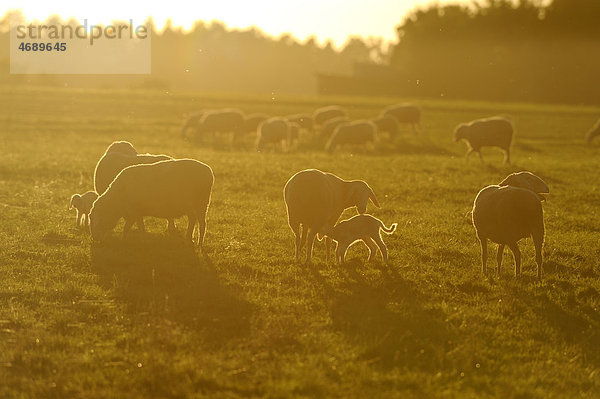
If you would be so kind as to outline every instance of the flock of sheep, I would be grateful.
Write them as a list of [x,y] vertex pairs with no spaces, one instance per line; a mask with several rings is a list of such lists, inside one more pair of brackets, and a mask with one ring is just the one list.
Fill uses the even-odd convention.
[[[185,239],[193,244],[197,225],[196,244],[202,249],[206,229],[207,215],[214,179],[212,169],[204,163],[190,159],[175,159],[166,155],[139,154],[130,142],[120,141],[111,144],[98,161],[94,174],[94,191],[72,195],[70,205],[77,210],[77,226],[88,225],[93,241],[99,241],[124,217],[123,237],[135,223],[140,230],[144,230],[144,215],[167,219],[169,230],[175,230],[174,219],[186,215],[189,221]],[[387,264],[388,252],[380,233],[392,234],[398,226],[395,222],[389,227],[373,216],[366,214],[368,201],[380,208],[375,192],[363,180],[345,180],[333,174],[314,169],[299,171],[289,178],[283,190],[289,225],[295,237],[295,257],[300,260],[302,249],[307,245],[306,262],[311,262],[315,236],[320,242],[325,236],[326,258],[329,262],[332,240],[337,243],[335,261],[343,264],[348,247],[361,240],[369,249],[369,261],[379,250]],[[362,144],[373,141],[378,130],[385,129],[396,134],[399,123],[411,123],[415,132],[420,131],[420,108],[409,103],[386,108],[378,119],[350,121],[341,106],[322,107],[312,114],[270,118],[254,115],[244,117],[241,111],[232,109],[208,111],[189,117],[183,129],[185,135],[190,128],[197,135],[209,132],[234,132],[234,138],[252,126],[257,130],[257,149],[269,144],[290,143],[300,130],[327,129],[331,131],[326,148],[331,149],[344,144]],[[491,185],[481,189],[474,200],[472,219],[481,247],[482,273],[486,272],[488,239],[498,244],[496,273],[500,273],[503,253],[506,245],[514,253],[516,277],[521,273],[521,255],[517,242],[523,238],[531,237],[535,247],[538,279],[542,273],[542,249],[544,234],[542,202],[550,190],[543,180],[529,171],[510,174],[497,185]],[[454,140],[465,140],[468,146],[467,157],[485,146],[499,147],[506,152],[505,162],[509,162],[513,128],[512,123],[504,117],[494,117],[461,124],[455,129]],[[344,210],[354,207],[359,215],[337,223]],[[589,141],[600,134],[600,120],[586,136]]]

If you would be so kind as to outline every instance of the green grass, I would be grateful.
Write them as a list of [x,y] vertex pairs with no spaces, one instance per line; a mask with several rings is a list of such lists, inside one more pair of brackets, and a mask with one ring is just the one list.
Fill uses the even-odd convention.
[[[193,145],[178,138],[183,113],[204,107],[238,106],[248,112],[279,114],[309,111],[330,101],[345,104],[354,118],[374,116],[391,99],[261,98],[155,92],[10,89],[0,91],[0,398],[298,397],[500,398],[596,398],[600,396],[600,299],[599,192],[600,145],[584,146],[583,136],[600,112],[599,108],[423,100],[425,138],[416,138],[405,132],[395,144],[382,144],[375,150],[324,154],[307,137],[294,153],[258,153],[220,141],[213,146]],[[166,221],[147,218],[148,233],[133,232],[125,241],[119,236],[121,224],[103,245],[93,245],[88,233],[75,229],[75,214],[66,210],[70,194],[91,190],[94,165],[108,144],[116,139],[132,141],[139,151],[200,159],[214,168],[215,180],[206,239],[207,257],[186,246],[181,237],[166,233]],[[281,192],[287,179],[298,170],[312,167],[333,172],[344,178],[363,178],[373,187],[383,208],[368,210],[388,224],[399,222],[397,233],[384,237],[390,251],[390,264],[366,261],[366,248],[358,244],[350,249],[346,266],[325,265],[323,243],[317,243],[312,267],[294,263],[293,236],[288,226]],[[514,279],[511,255],[506,255],[502,277],[480,274],[479,246],[467,214],[479,189],[524,168],[544,177],[552,193],[544,205],[546,225],[544,282],[536,281],[532,241],[522,241],[524,276]],[[501,165],[502,154],[492,149],[484,152],[486,164],[463,162],[464,144],[451,142],[452,130],[459,122],[495,114],[511,114],[517,129],[512,166]],[[187,222],[177,221],[181,233]]]

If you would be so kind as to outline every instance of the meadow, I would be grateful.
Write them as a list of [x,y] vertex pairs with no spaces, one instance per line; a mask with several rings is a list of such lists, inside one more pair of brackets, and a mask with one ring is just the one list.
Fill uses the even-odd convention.
[[[280,115],[309,111],[334,102],[345,106],[353,118],[374,117],[384,105],[408,99],[244,96],[158,91],[1,87],[0,98],[0,398],[220,398],[243,397],[476,398],[600,398],[600,190],[598,184],[600,144],[585,146],[583,136],[600,114],[598,107],[411,99],[422,105],[424,137],[414,137],[407,127],[395,143],[382,142],[374,150],[354,149],[328,154],[312,145],[309,136],[291,153],[252,151],[251,140],[231,148],[225,139],[207,145],[193,144],[179,138],[184,113],[207,107],[236,106],[245,111]],[[199,159],[212,167],[215,176],[204,255],[184,243],[185,217],[177,221],[180,235],[167,233],[165,220],[147,218],[147,234],[134,230],[126,240],[121,239],[122,222],[105,242],[93,245],[88,232],[76,228],[74,211],[66,210],[70,195],[92,189],[94,165],[113,140],[130,140],[139,151]],[[360,244],[350,248],[345,265],[325,264],[323,243],[316,242],[313,265],[295,263],[293,234],[288,226],[282,192],[284,184],[296,171],[315,167],[348,179],[365,179],[377,194],[382,209],[369,205],[368,211],[387,223],[398,222],[396,234],[384,237],[390,252],[389,266],[380,259],[366,263],[367,249]],[[543,282],[536,280],[532,240],[522,241],[523,277],[515,280],[512,256],[507,249],[502,276],[480,274],[479,245],[468,214],[478,190],[519,170],[530,170],[547,181],[551,193],[544,205],[546,229]],[[458,123],[495,114],[510,114],[516,127],[511,165],[503,165],[500,151],[484,149],[484,164],[474,156],[465,164],[465,144],[452,142],[452,131]],[[488,263],[495,268],[495,246]]]

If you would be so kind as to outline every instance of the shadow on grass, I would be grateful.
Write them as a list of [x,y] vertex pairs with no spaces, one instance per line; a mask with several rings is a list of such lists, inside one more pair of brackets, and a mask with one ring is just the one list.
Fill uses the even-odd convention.
[[207,256],[198,254],[195,248],[183,241],[182,237],[145,234],[133,234],[126,239],[112,238],[100,244],[92,244],[92,270],[100,276],[101,284],[114,291],[116,298],[127,304],[127,312],[134,316],[169,319],[203,331],[207,339],[217,344],[236,337],[243,337],[249,333],[251,308],[250,304],[236,297],[222,285],[220,278],[211,261]]
[[324,287],[334,328],[343,333],[360,349],[359,359],[388,370],[394,367],[408,367],[431,371],[437,371],[450,366],[446,360],[446,353],[451,350],[456,340],[456,332],[444,321],[448,318],[441,309],[423,307],[422,304],[430,302],[420,290],[410,281],[400,276],[393,265],[389,266],[379,262],[369,263],[369,267],[378,268],[382,277],[374,281],[368,281],[355,269],[360,262],[356,260],[351,260],[342,266],[337,266],[342,283],[334,288],[314,267],[310,268],[313,280]]

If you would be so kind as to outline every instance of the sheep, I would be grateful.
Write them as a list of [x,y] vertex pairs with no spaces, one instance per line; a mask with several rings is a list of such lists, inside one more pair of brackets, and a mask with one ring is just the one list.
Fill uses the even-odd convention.
[[301,125],[295,122],[290,122],[288,121],[290,128],[290,144],[296,142],[294,143],[298,143],[301,129],[302,129]]
[[290,115],[285,118],[290,122],[298,124],[302,130],[304,130],[310,133],[314,131],[314,121],[312,116],[308,114],[293,114],[295,115]]
[[326,142],[332,135],[335,129],[341,124],[351,120],[347,117],[337,117],[329,120],[324,124],[322,126],[319,132],[319,137]]
[[326,151],[332,152],[339,146],[347,144],[356,145],[368,144],[369,143],[375,144],[377,132],[377,127],[373,122],[365,120],[358,120],[358,121],[342,123],[335,129],[330,139],[325,146]]
[[[487,251],[487,239],[498,244],[497,259],[497,272],[499,276],[505,245],[508,245],[514,255],[515,261],[515,276],[519,276],[521,272],[521,255],[518,245],[518,240],[531,236],[535,247],[538,279],[542,278],[542,248],[544,240],[544,224],[541,197],[537,191],[549,192],[547,185],[538,177],[528,172],[509,175],[500,185],[487,186],[478,193],[475,199],[472,212],[472,219],[481,247],[482,273],[486,273]],[[533,189],[511,185],[513,184],[533,187]]]
[[333,106],[328,106],[319,108],[313,112],[313,119],[315,124],[321,126],[327,121],[334,118],[339,117],[347,117],[347,113],[342,107],[335,105],[331,105]]
[[214,135],[216,133],[233,133],[233,138],[234,140],[240,136],[244,131],[244,114],[239,109],[221,109],[215,110],[206,111],[200,119],[196,128],[196,139],[199,139],[204,134],[210,133]]
[[399,124],[397,120],[393,117],[389,116],[382,116],[371,120],[377,127],[379,132],[387,132],[392,140],[393,139],[399,136],[400,129],[399,128]]
[[454,141],[465,140],[467,144],[468,148],[465,158],[467,160],[472,152],[477,152],[483,163],[483,158],[480,149],[486,146],[497,147],[503,150],[505,153],[504,163],[510,163],[510,148],[514,131],[513,124],[507,119],[500,116],[474,120],[468,123],[459,124],[454,131]]
[[205,112],[206,111],[197,111],[199,112],[194,112],[188,115],[185,120],[181,130],[181,137],[185,139],[189,138],[188,137],[187,135],[187,131],[191,129],[195,132],[199,122],[203,116]]
[[595,137],[600,135],[600,118],[587,133],[586,136],[586,140],[587,144],[591,144],[592,141]]
[[244,128],[243,126],[244,133],[251,133],[256,132],[258,127],[261,123],[269,118],[269,116],[265,114],[261,113],[255,113],[257,114],[252,114],[245,116],[244,121]]
[[125,220],[122,237],[125,237],[135,221],[143,229],[143,216],[150,216],[171,219],[185,215],[189,218],[186,240],[193,243],[193,234],[197,223],[198,225],[197,245],[202,249],[206,230],[207,214],[214,178],[212,170],[208,165],[193,159],[178,159],[158,162],[153,164],[136,165],[125,168],[102,195],[95,201],[90,214],[90,232],[94,241],[101,241],[107,232],[113,229],[122,216]]
[[[314,169],[308,169],[296,173],[286,183],[284,189],[284,197],[288,218],[288,223],[295,236],[295,260],[300,261],[300,253],[304,244],[308,242],[306,260],[307,264],[311,262],[312,252],[315,236],[320,233],[326,224],[334,226],[345,208],[356,207],[359,214],[365,214],[369,199],[376,207],[380,207],[374,192],[368,184],[361,180],[344,180],[333,174]],[[329,260],[329,247],[331,239],[326,239],[326,260]],[[300,230],[302,225],[302,235]]]
[[417,134],[421,133],[421,128],[420,124],[421,116],[421,108],[413,104],[403,103],[405,104],[398,104],[389,106],[384,109],[381,114],[381,118],[387,116],[392,117],[397,120],[398,124],[410,124],[412,127],[413,133]]
[[89,214],[92,207],[94,201],[98,198],[98,194],[94,191],[88,191],[83,194],[72,194],[70,201],[69,210],[75,208],[77,212],[76,221],[76,226],[79,227],[85,223],[85,225],[89,225]]
[[261,123],[258,128],[256,142],[256,150],[260,151],[268,144],[281,144],[283,152],[285,151],[287,146],[291,143],[291,124],[286,119],[279,117],[273,117]]
[[549,189],[546,183],[540,178],[534,174],[530,172],[526,171],[521,171],[523,172],[513,173],[508,176],[502,181],[497,185],[502,186],[510,186],[522,188],[527,189],[535,193],[541,201],[545,201],[545,195],[549,193]]
[[336,263],[344,263],[347,250],[351,245],[362,240],[369,249],[368,262],[377,254],[378,247],[381,252],[385,263],[388,264],[388,253],[387,248],[380,235],[380,230],[391,235],[396,229],[398,223],[393,223],[388,229],[382,221],[371,215],[366,214],[362,215],[356,215],[349,219],[345,220],[334,226],[326,225],[321,233],[337,242],[336,255]]
[[117,153],[134,156],[138,154],[137,150],[133,146],[130,142],[126,141],[116,141],[111,143],[107,149],[106,148],[105,154],[112,153]]

